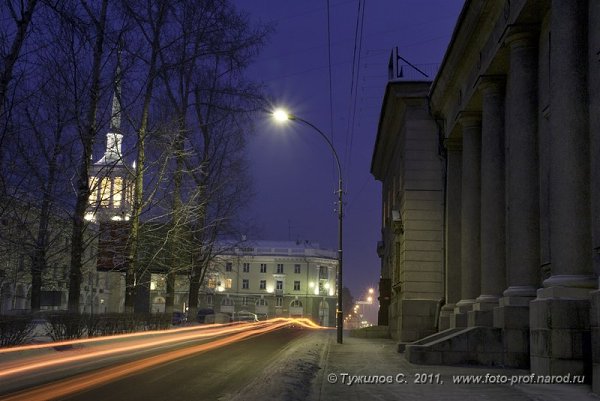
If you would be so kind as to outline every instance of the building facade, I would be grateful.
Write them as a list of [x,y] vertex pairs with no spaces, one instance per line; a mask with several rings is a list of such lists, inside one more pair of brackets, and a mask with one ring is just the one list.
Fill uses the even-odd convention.
[[431,81],[390,81],[387,86],[381,113],[376,143],[370,172],[382,183],[382,240],[378,245],[378,253],[382,260],[382,269],[380,285],[381,309],[387,308],[387,321],[382,321],[380,313],[379,325],[389,325],[391,337],[403,341],[414,341],[437,331],[437,316],[444,297],[443,240],[443,196],[444,192],[443,161],[439,154],[438,126],[429,115],[427,97]]
[[[255,313],[261,318],[282,317],[307,317],[324,326],[335,326],[335,316],[337,296],[336,282],[338,261],[336,251],[321,249],[318,244],[305,241],[245,241],[236,245],[223,245],[207,270],[200,292],[198,309],[212,309],[217,313],[230,313],[244,311]],[[153,310],[160,311],[164,308],[164,275],[152,274],[151,293]],[[175,309],[186,310],[187,289],[188,287],[185,277],[180,277],[176,286]]]
[[435,341],[423,340],[407,347],[407,359],[421,363],[462,363],[473,362],[530,368],[533,373],[584,375],[593,379],[595,391],[600,391],[600,348],[598,275],[600,271],[600,116],[600,2],[559,0],[466,1],[441,67],[429,91],[429,104],[433,118],[440,121],[446,152],[445,236],[445,302],[440,315],[440,329],[451,329],[436,336]]

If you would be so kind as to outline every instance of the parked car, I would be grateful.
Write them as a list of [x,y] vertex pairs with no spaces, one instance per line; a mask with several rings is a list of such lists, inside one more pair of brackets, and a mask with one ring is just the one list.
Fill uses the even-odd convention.
[[241,321],[248,322],[254,322],[258,321],[258,318],[256,314],[248,311],[241,311],[237,312],[234,312],[233,316],[232,317],[232,321],[236,321],[243,322]]
[[172,324],[175,325],[179,325],[183,324],[187,321],[187,317],[185,313],[178,311],[174,311],[172,315]]
[[214,315],[215,313],[213,309],[207,308],[203,308],[205,309],[199,309],[197,313],[197,321],[200,323],[209,323],[209,320],[212,320],[211,323],[214,323]]

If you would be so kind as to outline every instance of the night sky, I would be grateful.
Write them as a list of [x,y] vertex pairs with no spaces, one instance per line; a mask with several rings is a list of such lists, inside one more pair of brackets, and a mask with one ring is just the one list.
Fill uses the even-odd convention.
[[[264,84],[274,106],[284,106],[292,113],[314,124],[331,137],[342,164],[345,190],[344,247],[344,284],[350,288],[355,299],[363,298],[368,287],[376,287],[379,279],[380,261],[376,254],[376,243],[381,237],[381,186],[370,173],[370,165],[384,89],[388,79],[388,60],[393,47],[398,46],[400,55],[412,63],[425,68],[440,64],[462,6],[463,0],[372,0],[365,3],[364,18],[358,18],[359,0],[234,0],[238,7],[247,11],[254,22],[273,22],[275,29],[269,41],[249,70],[249,77]],[[335,210],[337,182],[337,173],[330,149],[322,138],[310,128],[297,122],[289,121],[283,126],[266,115],[255,122],[256,133],[250,138],[248,159],[252,172],[255,194],[249,209],[250,216],[260,228],[254,239],[317,241],[322,247],[337,249],[337,216]],[[328,50],[328,2],[329,6],[331,63]],[[361,0],[360,15],[364,14]]]

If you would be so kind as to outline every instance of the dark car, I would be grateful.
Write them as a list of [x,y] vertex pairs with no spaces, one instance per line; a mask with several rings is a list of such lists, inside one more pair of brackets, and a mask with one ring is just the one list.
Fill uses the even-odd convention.
[[172,324],[175,325],[179,325],[184,324],[187,320],[185,313],[178,311],[174,311],[172,315]]
[[204,308],[206,309],[199,309],[197,313],[197,321],[200,323],[208,323],[207,318],[209,316],[213,317],[212,321],[214,322],[214,314],[215,314],[214,310],[209,308]]

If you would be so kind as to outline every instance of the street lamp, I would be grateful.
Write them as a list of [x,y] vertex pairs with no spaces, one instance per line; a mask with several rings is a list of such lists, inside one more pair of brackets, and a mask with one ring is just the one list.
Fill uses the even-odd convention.
[[270,114],[278,121],[283,122],[289,120],[301,122],[315,130],[326,142],[330,148],[336,161],[338,173],[338,231],[338,297],[336,313],[337,329],[337,343],[343,343],[343,301],[342,297],[343,287],[343,262],[343,203],[343,184],[341,164],[337,153],[331,141],[321,130],[311,123],[297,116],[293,115],[282,109],[276,109]]

